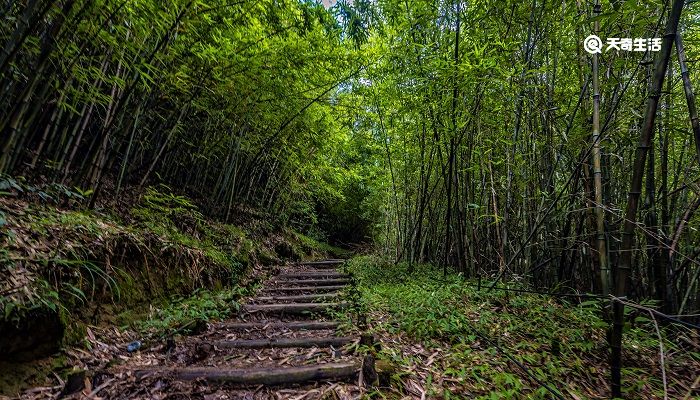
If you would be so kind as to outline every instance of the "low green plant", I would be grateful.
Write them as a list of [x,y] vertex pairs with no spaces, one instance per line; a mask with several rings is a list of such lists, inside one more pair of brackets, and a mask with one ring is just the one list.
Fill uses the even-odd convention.
[[144,332],[159,332],[166,333],[176,330],[192,321],[204,321],[224,319],[238,310],[240,306],[238,300],[249,293],[250,289],[241,287],[230,289],[215,291],[200,289],[196,291],[189,297],[173,296],[159,308],[153,308],[148,318],[137,323],[137,327]]
[[[606,334],[609,325],[601,318],[601,304],[597,301],[576,304],[545,295],[499,291],[478,291],[471,282],[458,275],[442,276],[441,269],[428,265],[400,263],[396,265],[375,255],[353,258],[347,265],[358,279],[363,299],[369,309],[383,316],[375,322],[375,328],[391,335],[404,333],[427,349],[447,347],[441,367],[432,372],[457,381],[477,399],[535,398],[546,399],[552,396],[504,356],[503,350],[526,366],[531,374],[561,391],[566,389],[582,397],[583,390],[590,382],[605,381],[608,353]],[[653,322],[644,315],[630,315],[632,322],[626,328],[624,347],[632,358],[657,359],[659,344],[653,329]],[[637,398],[641,393],[658,392],[661,387],[657,371],[641,363],[624,368],[627,395]],[[664,345],[667,351],[678,351],[677,347],[664,336]],[[698,365],[700,360],[686,351],[683,359]],[[417,363],[404,358],[399,361],[408,371]],[[449,392],[443,390],[442,397],[450,398]],[[509,283],[510,287],[518,288],[518,283]]]
[[312,237],[296,232],[292,233],[305,249],[306,251],[303,252],[318,252],[330,254],[340,257],[349,255],[348,251],[339,248],[331,245]]
[[62,300],[59,291],[47,281],[44,279],[37,279],[34,283],[32,289],[27,291],[24,296],[0,296],[0,318],[4,321],[6,321],[16,325],[33,312],[43,309],[45,309],[58,314],[65,313],[67,309]]
[[85,191],[77,187],[71,187],[58,183],[54,182],[42,184],[28,184],[23,176],[16,177],[0,174],[0,195],[11,195],[34,196],[42,202],[55,204],[62,203],[72,205],[80,205],[85,199],[85,198],[92,194],[92,190]]
[[166,241],[189,248],[201,250],[210,261],[217,265],[227,267],[233,274],[242,271],[243,260],[247,262],[248,254],[253,250],[253,245],[241,228],[230,225],[216,225],[205,220],[204,216],[190,200],[183,196],[173,194],[170,188],[164,185],[156,187],[148,187],[139,204],[130,211],[137,221],[135,229],[146,228]]

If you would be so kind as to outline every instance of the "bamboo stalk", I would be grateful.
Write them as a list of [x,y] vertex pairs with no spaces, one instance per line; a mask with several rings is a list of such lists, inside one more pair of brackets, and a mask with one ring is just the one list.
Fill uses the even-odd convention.
[[[634,247],[634,231],[636,226],[638,205],[641,192],[647,154],[653,140],[655,122],[659,100],[673,44],[676,38],[678,25],[684,4],[684,0],[674,0],[669,17],[667,21],[661,49],[655,60],[654,75],[650,92],[646,105],[646,110],[635,158],[633,168],[625,215],[619,264],[617,270],[615,296],[623,299],[627,293],[627,280],[631,272],[632,260],[632,251]],[[620,397],[622,393],[621,386],[622,354],[622,334],[624,323],[624,306],[618,302],[614,302],[614,320],[610,341],[612,350],[611,359],[611,381],[613,397]]]
[[682,38],[680,34],[675,36],[675,41],[681,73],[689,114],[696,150],[696,156],[700,163],[700,120],[698,117],[696,106],[695,97],[689,75],[689,71],[687,67],[684,47]]
[[[599,264],[599,278],[601,291],[603,295],[608,295],[611,281],[607,257],[607,243],[605,229],[605,217],[603,196],[602,177],[600,122],[600,99],[598,53],[592,54],[592,92],[593,102],[592,137],[593,145],[592,149],[593,165],[593,172],[595,208],[595,220],[596,240]],[[594,13],[598,16],[601,12],[600,0],[596,0],[594,7]],[[597,18],[594,23],[594,29],[596,36],[599,32],[599,21]]]

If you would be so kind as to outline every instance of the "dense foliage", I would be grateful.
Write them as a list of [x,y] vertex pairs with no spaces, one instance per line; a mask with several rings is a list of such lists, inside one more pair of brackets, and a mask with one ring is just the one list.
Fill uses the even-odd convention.
[[[209,217],[231,223],[242,210],[252,210],[316,238],[343,244],[372,243],[379,252],[407,265],[406,273],[424,262],[439,266],[444,277],[452,272],[496,283],[513,280],[535,289],[588,292],[651,301],[666,313],[697,321],[700,308],[699,190],[700,128],[693,90],[700,77],[694,66],[699,54],[699,2],[678,0],[511,1],[495,0],[454,1],[343,0],[332,6],[314,0],[5,0],[0,3],[0,169],[3,182],[21,180],[78,194],[80,207],[97,208],[110,201],[123,204],[134,187],[142,206],[128,209],[143,224],[166,203],[185,216],[178,229],[196,226]],[[593,33],[605,38],[659,38],[660,51],[605,50],[599,54],[586,53],[582,41]],[[613,376],[619,372],[624,310],[618,299],[603,315],[608,323],[612,315]],[[162,194],[146,187],[168,188]]]
[[[591,150],[591,56],[582,50],[581,40],[593,31],[593,10],[575,2],[470,2],[464,10],[454,3],[413,3],[410,8],[388,2],[382,7],[388,24],[382,42],[387,54],[374,70],[373,90],[384,94],[376,99],[373,123],[386,139],[394,195],[386,202],[391,216],[386,242],[400,260],[441,262],[473,276],[498,272],[529,278],[535,285],[565,284],[586,290],[601,290],[597,280],[598,261],[594,209],[597,205],[605,211],[605,237],[612,266],[617,262],[622,218],[650,74],[652,53],[605,52],[599,69],[603,160],[603,204],[595,203]],[[668,300],[688,308],[697,291],[680,282],[693,281],[697,273],[694,231],[683,225],[695,226],[693,212],[697,206],[693,183],[698,169],[677,60],[669,68],[672,79],[661,100],[658,138],[654,143],[641,218],[647,228],[638,230],[641,242],[633,275],[633,292],[639,296],[662,295],[667,289],[653,283],[667,273],[651,266],[662,257],[671,271]],[[605,1],[599,18],[601,37],[661,37],[663,24],[658,19],[669,6],[663,2],[626,2],[613,8]],[[697,37],[691,23],[698,7],[690,5],[681,24],[689,60]]]
[[0,61],[0,118],[1,144],[0,173],[43,175],[45,180],[76,186],[89,195],[92,206],[105,191],[116,196],[127,185],[142,186],[150,182],[164,182],[179,192],[189,193],[203,205],[208,215],[229,220],[237,203],[250,203],[304,229],[317,229],[317,210],[343,213],[332,205],[341,202],[352,188],[366,183],[357,168],[369,158],[350,134],[345,109],[342,84],[362,71],[373,55],[357,51],[367,34],[355,23],[354,9],[343,3],[330,12],[315,2],[269,1],[131,1],[32,0],[3,2],[0,29],[4,51]]
[[[35,176],[81,188],[93,206],[104,191],[116,196],[125,186],[161,182],[196,199],[208,215],[230,220],[237,204],[248,203],[312,234],[346,242],[378,241],[399,260],[440,263],[470,275],[524,276],[539,285],[562,285],[608,293],[622,252],[624,214],[638,139],[644,124],[644,102],[656,80],[655,52],[606,51],[595,58],[582,50],[581,40],[595,30],[601,37],[662,37],[671,2],[596,2],[601,9],[579,3],[478,1],[474,2],[340,2],[329,9],[313,1],[175,1],[171,2],[34,0],[4,4],[1,31],[5,49],[0,64],[2,84],[2,172]],[[645,174],[636,250],[630,294],[661,299],[666,310],[683,312],[696,308],[698,276],[695,225],[697,165],[678,57],[672,55],[655,125],[655,136]],[[689,61],[695,59],[697,5],[688,4],[679,25]],[[692,83],[696,75],[692,70],[682,75]]]

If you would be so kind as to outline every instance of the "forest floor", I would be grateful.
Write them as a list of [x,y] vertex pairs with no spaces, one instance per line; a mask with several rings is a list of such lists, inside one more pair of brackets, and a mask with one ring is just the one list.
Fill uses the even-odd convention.
[[[311,266],[294,265],[275,268],[272,275],[263,282],[258,293],[229,306],[238,309],[234,317],[204,324],[199,330],[169,335],[131,352],[127,351],[128,342],[135,343],[138,337],[136,332],[121,331],[115,328],[89,331],[90,350],[71,349],[68,353],[80,367],[73,384],[60,381],[54,386],[32,388],[20,397],[28,399],[73,398],[131,399],[136,398],[161,399],[353,399],[362,395],[361,358],[358,354],[360,332],[353,324],[348,311],[330,308],[314,312],[279,312],[255,309],[272,305],[296,306],[299,302],[289,298],[292,291],[294,296],[322,295],[315,305],[337,304],[348,295],[349,281],[342,286],[346,292],[309,289],[308,286],[333,276],[349,276],[329,269],[316,270]],[[293,382],[283,386],[265,386],[276,378],[284,382]],[[320,339],[339,342],[332,344],[302,343]],[[293,384],[294,380],[310,380],[301,373],[319,382]],[[239,385],[219,381],[247,380],[249,384]],[[299,345],[281,345],[283,340],[300,341]],[[317,325],[312,329],[298,329],[298,324]],[[329,295],[334,300],[321,300]],[[307,274],[323,274],[324,278]],[[65,393],[68,387],[75,393]]]
[[[442,279],[442,270],[429,265],[414,265],[412,273],[406,264],[394,265],[378,257],[358,257],[349,262],[349,270],[355,274],[367,309],[371,332],[383,346],[377,360],[388,360],[395,368],[392,388],[382,391],[387,398],[403,397],[439,399],[460,398],[487,399],[507,399],[520,398],[551,399],[554,393],[566,399],[606,399],[610,397],[607,329],[609,325],[600,318],[600,302],[582,299],[560,300],[547,295],[478,290],[475,283],[454,274]],[[664,399],[664,386],[658,339],[653,322],[647,314],[628,315],[630,322],[625,328],[623,347],[623,394],[630,399]],[[696,331],[661,324],[667,399],[700,399],[700,336]],[[510,284],[510,288],[520,288],[519,284]]]
[[29,388],[51,387],[65,383],[76,368],[82,369],[82,358],[106,356],[111,348],[136,340],[155,341],[174,332],[192,331],[204,321],[224,319],[233,314],[240,299],[251,294],[256,284],[283,260],[321,257],[341,251],[285,227],[278,226],[270,219],[250,209],[236,208],[230,224],[204,218],[194,203],[185,197],[171,194],[167,188],[151,187],[140,192],[126,191],[121,196],[121,207],[106,203],[88,211],[83,195],[61,185],[31,185],[21,181],[5,180],[0,193],[0,343],[0,395],[15,396]]
[[[33,362],[0,361],[0,393],[21,398],[197,398],[206,399],[253,398],[337,399],[362,397],[438,399],[461,398],[491,399],[546,398],[602,399],[609,397],[607,323],[600,318],[600,302],[573,298],[567,301],[543,295],[476,290],[471,282],[453,274],[442,278],[441,271],[428,265],[393,264],[381,258],[366,256],[352,258],[342,272],[351,273],[358,290],[349,295],[354,309],[321,315],[268,316],[243,306],[295,301],[271,290],[287,286],[271,275],[305,273],[300,267],[289,267],[283,260],[319,257],[335,249],[262,220],[247,218],[244,224],[223,224],[205,220],[188,199],[151,188],[133,199],[131,209],[117,213],[100,210],[85,210],[70,204],[79,194],[26,186],[20,188],[32,194],[0,199],[0,225],[4,228],[0,247],[3,335],[0,339],[0,354],[8,349],[52,354]],[[624,336],[623,388],[627,398],[700,398],[700,337],[697,332],[660,324],[661,341],[649,315],[630,313]],[[321,378],[319,384],[283,386],[272,389],[256,384],[246,388],[179,381],[171,374],[138,374],[137,369],[204,366],[221,371],[244,368],[306,366],[321,362],[352,367],[338,370],[340,380]],[[307,339],[320,337],[352,338],[347,345],[288,348],[241,349],[207,343],[262,339]],[[357,361],[366,353],[372,354],[384,370],[380,388],[361,387],[371,379],[357,374]],[[310,320],[340,322],[338,326],[310,331],[272,328],[266,324]],[[382,347],[378,352],[357,343],[361,333],[370,334]],[[8,339],[7,328],[19,326],[23,344]],[[232,323],[264,321],[264,326],[241,330]],[[356,327],[356,315],[366,315],[368,329]],[[282,293],[295,296],[312,295],[314,289]],[[48,198],[54,203],[45,204],[37,198]],[[663,367],[658,351],[663,344]],[[331,301],[323,295],[314,300]],[[257,294],[261,287],[270,294]]]
[[[405,264],[391,265],[377,257],[355,257],[338,274],[351,273],[358,287],[331,301],[351,301],[351,310],[315,314],[309,313],[281,316],[253,311],[255,306],[298,301],[278,297],[335,294],[308,290],[286,291],[297,286],[288,275],[309,273],[310,269],[291,265],[256,271],[262,279],[250,294],[238,299],[220,302],[215,306],[235,311],[231,315],[218,319],[214,313],[208,322],[187,330],[169,331],[153,340],[143,341],[143,331],[113,327],[88,327],[85,347],[66,350],[77,370],[66,379],[56,377],[54,384],[24,391],[22,399],[55,398],[78,376],[74,393],[65,398],[119,399],[136,398],[161,399],[346,399],[358,398],[417,399],[471,398],[475,399],[554,398],[545,385],[564,399],[609,399],[606,324],[599,317],[599,304],[592,302],[565,302],[543,295],[477,291],[457,275],[437,280],[438,270],[428,265],[416,265],[410,274]],[[659,340],[653,332],[652,321],[639,314],[625,332],[623,384],[626,398],[645,399],[664,398],[663,375],[659,357]],[[696,399],[700,394],[700,357],[697,333],[662,325],[667,396],[672,399]],[[267,387],[262,381],[247,385],[211,383],[205,379],[181,380],[177,376],[187,372],[203,378],[212,373],[231,380],[242,369],[267,368],[267,377],[276,373],[274,369],[318,365],[353,364],[351,371],[340,372],[336,379],[322,378],[316,383]],[[377,365],[384,365],[384,380],[377,389],[366,385],[368,379],[360,376],[356,365],[368,349],[358,344],[361,333],[371,334],[381,349],[374,353]],[[331,338],[349,338],[347,345],[322,345],[307,347],[246,349],[240,348],[246,340]],[[159,319],[185,308],[200,309],[210,307],[202,297],[172,305],[150,321],[156,327]],[[274,323],[337,322],[337,326],[312,330],[282,329]],[[369,329],[358,329],[356,315],[366,315]],[[141,339],[144,345],[136,351],[127,352],[127,345]],[[240,327],[239,323],[263,324]],[[203,372],[192,367],[207,367]]]

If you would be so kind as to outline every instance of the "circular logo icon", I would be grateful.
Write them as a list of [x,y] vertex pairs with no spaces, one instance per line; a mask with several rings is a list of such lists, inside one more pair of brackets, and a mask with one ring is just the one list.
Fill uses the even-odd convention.
[[597,53],[601,53],[601,51],[603,44],[601,40],[598,36],[594,35],[590,35],[583,40],[584,48],[588,53],[592,54]]

